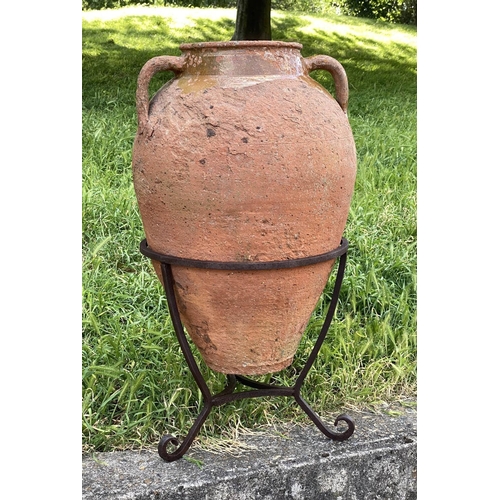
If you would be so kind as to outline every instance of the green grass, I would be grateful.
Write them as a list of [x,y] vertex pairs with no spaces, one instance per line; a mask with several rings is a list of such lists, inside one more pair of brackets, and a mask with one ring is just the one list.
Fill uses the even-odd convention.
[[[179,43],[230,39],[233,32],[234,10],[167,9],[145,11],[156,15],[136,15],[134,10],[123,10],[128,16],[106,19],[83,20],[83,137],[83,281],[83,447],[87,452],[154,446],[164,432],[184,436],[203,404],[201,395],[189,373],[172,328],[162,290],[149,261],[137,249],[144,236],[132,184],[131,151],[136,128],[135,91],[137,76],[145,61],[157,55],[179,55]],[[277,12],[273,13],[273,39],[300,42],[304,45],[303,55],[328,54],[339,60],[345,68],[350,82],[349,116],[358,151],[358,175],[345,235],[350,242],[346,273],[334,323],[304,386],[304,396],[318,413],[325,415],[343,408],[362,407],[376,408],[379,403],[416,396],[416,33],[414,28],[333,15],[320,17]],[[213,446],[228,443],[242,430],[276,422],[309,422],[301,410],[287,398],[245,400],[213,410],[196,442]],[[298,351],[294,364],[276,376],[283,384],[292,385],[319,331],[333,287],[333,279],[319,302]],[[213,391],[223,388],[225,378],[200,365]],[[312,76],[333,92],[332,78],[323,72],[314,72]],[[170,75],[159,74],[150,83],[153,93]]]

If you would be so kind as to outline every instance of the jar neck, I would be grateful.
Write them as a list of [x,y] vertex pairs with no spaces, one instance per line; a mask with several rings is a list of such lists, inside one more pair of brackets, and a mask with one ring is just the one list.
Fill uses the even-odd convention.
[[244,76],[289,75],[297,76],[305,73],[300,52],[302,45],[298,43],[288,42],[258,41],[233,41],[231,42],[206,42],[194,44],[184,44],[180,46],[185,62],[183,74],[187,76],[192,75],[237,77]]

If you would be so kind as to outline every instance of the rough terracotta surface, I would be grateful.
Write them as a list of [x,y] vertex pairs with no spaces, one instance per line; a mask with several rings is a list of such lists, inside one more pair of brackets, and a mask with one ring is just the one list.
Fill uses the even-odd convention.
[[[300,57],[300,44],[277,42],[227,42],[183,45],[181,57],[160,56],[147,62],[139,77],[137,96],[139,127],[133,150],[134,184],[148,244],[156,252],[194,259],[228,261],[264,261],[292,259],[320,254],[334,249],[339,245],[346,222],[356,174],[356,154],[351,130],[345,112],[347,104],[347,80],[340,64],[328,56]],[[173,271],[181,316],[190,335],[210,368],[224,373],[257,374],[278,371],[290,364],[308,320],[326,284],[334,261],[292,269],[261,271],[221,271],[174,266]],[[164,70],[172,71],[177,75],[155,95],[148,107],[147,87],[152,74]],[[337,100],[307,75],[313,69],[327,69],[335,79]],[[159,265],[154,265],[160,279]]]

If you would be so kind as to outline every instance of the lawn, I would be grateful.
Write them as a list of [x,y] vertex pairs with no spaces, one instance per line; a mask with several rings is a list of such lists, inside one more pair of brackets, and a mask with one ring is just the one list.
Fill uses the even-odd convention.
[[[82,191],[83,261],[82,266],[83,404],[82,408],[83,448],[86,452],[154,446],[165,432],[181,436],[187,432],[203,403],[199,390],[190,375],[172,329],[164,295],[149,260],[139,252],[139,243],[144,237],[132,183],[131,154],[136,128],[135,91],[138,72],[147,60],[158,55],[180,55],[179,44],[186,42],[230,40],[234,27],[234,9],[141,8],[83,13],[82,126]],[[351,408],[380,409],[384,401],[411,401],[416,394],[416,28],[335,15],[317,16],[272,12],[273,40],[298,41],[304,45],[302,55],[326,54],[336,58],[346,69],[350,86],[349,117],[357,147],[358,175],[345,235],[350,243],[347,266],[336,315],[326,341],[304,385],[303,396],[321,416]],[[201,431],[196,445],[235,443],[240,431],[281,422],[309,422],[291,398],[261,399],[236,402],[213,410]],[[309,324],[292,366],[278,374],[279,381],[290,386],[298,369],[305,360],[319,330],[333,286],[333,279],[321,298]],[[225,377],[201,366],[214,391],[223,388]],[[316,71],[311,75],[333,93],[333,82],[328,72]],[[151,81],[151,92],[157,90],[172,74],[160,73]]]

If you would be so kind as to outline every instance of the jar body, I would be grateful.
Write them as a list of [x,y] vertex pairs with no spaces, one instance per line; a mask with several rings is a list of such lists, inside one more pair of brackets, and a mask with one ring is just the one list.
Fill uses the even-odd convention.
[[[191,259],[236,262],[280,261],[322,254],[338,247],[345,227],[356,174],[356,155],[353,137],[346,115],[336,100],[309,76],[298,45],[279,42],[229,42],[185,45],[178,75],[159,90],[149,104],[147,125],[139,128],[134,144],[133,159],[134,185],[148,245],[156,252]],[[334,262],[328,261],[291,269],[229,271],[172,266],[177,301],[183,324],[209,367],[219,372],[246,375],[279,371],[291,363],[307,323],[326,284]],[[158,277],[162,280],[159,263],[153,261]]]

